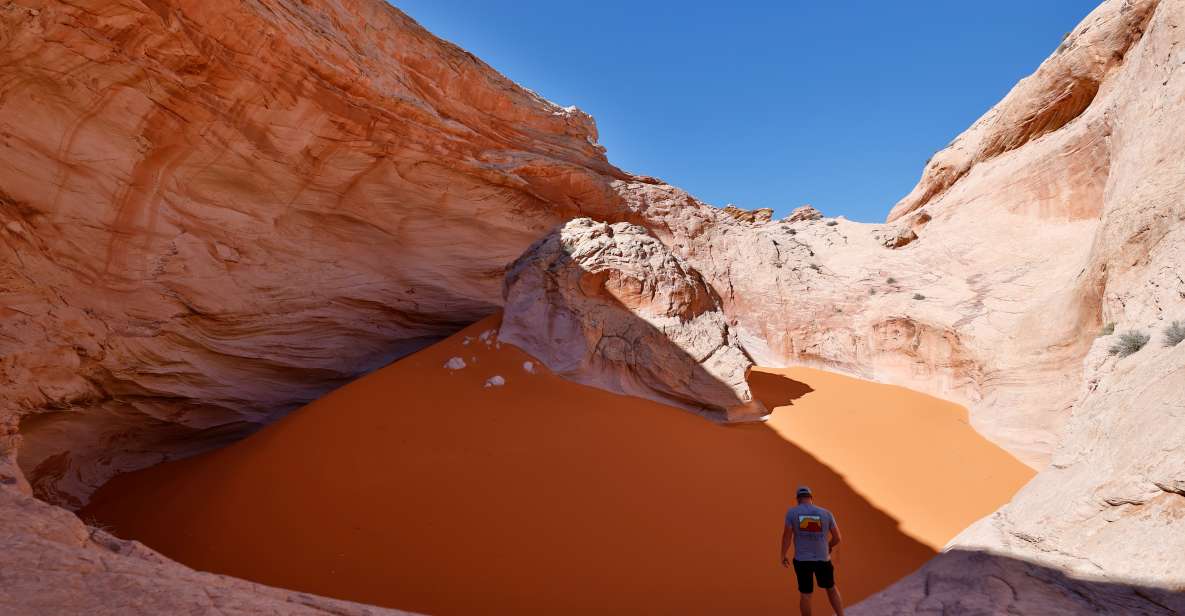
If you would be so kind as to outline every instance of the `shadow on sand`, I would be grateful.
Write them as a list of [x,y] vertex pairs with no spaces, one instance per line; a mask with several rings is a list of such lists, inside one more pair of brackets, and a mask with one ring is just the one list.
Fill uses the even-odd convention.
[[756,371],[751,371],[747,379],[754,397],[772,411],[776,407],[791,405],[794,401],[814,391],[809,385],[786,376],[768,372]]

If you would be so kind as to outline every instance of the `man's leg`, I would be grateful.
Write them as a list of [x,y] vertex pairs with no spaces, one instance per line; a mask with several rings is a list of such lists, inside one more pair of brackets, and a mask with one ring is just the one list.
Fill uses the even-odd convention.
[[844,616],[844,610],[840,594],[835,584],[833,563],[828,561],[821,564],[817,574],[819,586],[826,591],[828,598],[836,616]]
[[831,588],[826,589],[828,598],[836,616],[844,616],[844,610],[841,596],[836,586],[832,586]]
[[811,564],[796,560],[793,560],[793,567],[796,577],[797,587],[800,594],[800,611],[803,616],[811,616],[811,599],[814,588],[814,572]]

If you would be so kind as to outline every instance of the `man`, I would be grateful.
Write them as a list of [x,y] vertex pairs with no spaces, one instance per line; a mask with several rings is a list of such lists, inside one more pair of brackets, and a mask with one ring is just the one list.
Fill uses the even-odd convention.
[[789,509],[786,515],[781,545],[781,562],[785,568],[791,564],[786,555],[792,543],[794,547],[793,568],[795,572],[800,598],[800,608],[802,616],[811,616],[811,599],[815,580],[827,592],[828,598],[837,616],[844,616],[841,596],[834,583],[834,571],[830,557],[833,550],[841,541],[841,535],[832,512],[813,505],[813,496],[809,487],[801,486],[796,491],[797,505]]

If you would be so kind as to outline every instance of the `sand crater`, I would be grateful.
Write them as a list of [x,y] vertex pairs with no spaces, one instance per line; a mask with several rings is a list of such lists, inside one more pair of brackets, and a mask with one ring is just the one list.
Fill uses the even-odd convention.
[[[795,601],[790,575],[775,558],[784,510],[795,484],[809,483],[836,514],[847,541],[836,554],[841,587],[852,603],[917,569],[962,528],[1002,505],[1033,471],[971,430],[962,407],[916,392],[807,368],[754,370],[749,379],[755,395],[775,411],[765,424],[721,425],[653,401],[618,395],[562,380],[515,347],[483,334],[497,329],[499,317],[492,317],[330,394],[243,441],[211,453],[120,476],[99,490],[81,515],[193,567],[307,592],[432,614],[785,613]],[[504,380],[496,389],[484,386],[496,374]]]

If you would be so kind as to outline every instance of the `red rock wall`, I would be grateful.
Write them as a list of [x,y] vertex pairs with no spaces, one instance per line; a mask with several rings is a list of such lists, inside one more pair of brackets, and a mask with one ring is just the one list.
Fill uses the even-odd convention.
[[[93,2],[32,1],[0,6],[0,380],[0,406],[24,418],[21,464],[42,496],[72,504],[113,473],[224,440],[487,314],[499,305],[503,268],[544,231],[580,213],[604,217],[617,206],[608,182],[626,175],[607,163],[591,118],[575,108],[560,108],[507,80],[467,52],[439,40],[387,3],[365,0],[323,2],[204,0]],[[17,420],[7,417],[10,438]]]

